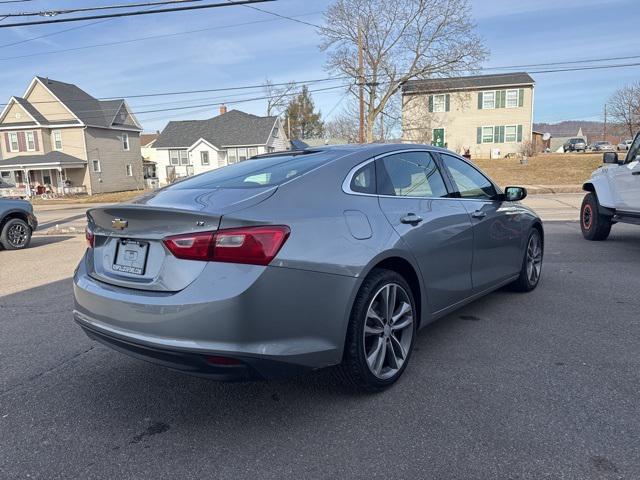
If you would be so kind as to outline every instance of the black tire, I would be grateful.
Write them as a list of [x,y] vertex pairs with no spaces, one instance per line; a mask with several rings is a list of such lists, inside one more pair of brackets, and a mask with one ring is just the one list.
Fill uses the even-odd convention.
[[[540,280],[542,269],[542,262],[544,254],[544,244],[541,233],[537,228],[533,228],[530,232],[528,236],[521,268],[518,279],[508,286],[510,290],[518,292],[530,292],[536,288]],[[534,277],[530,268],[531,255],[532,253],[535,263],[539,266]],[[532,242],[537,242],[539,246],[539,258],[535,251],[531,253]]]
[[580,214],[580,221],[582,233],[584,238],[591,241],[602,241],[607,239],[610,233],[612,225],[612,220],[611,216],[601,214],[599,211],[599,203],[595,193],[589,192],[584,198],[582,204]]
[[[416,336],[416,327],[418,322],[416,304],[410,287],[404,278],[396,272],[384,269],[374,269],[364,281],[357,295],[352,310],[346,336],[343,361],[336,369],[340,379],[349,385],[367,392],[375,392],[385,389],[397,381],[404,371],[410,359]],[[366,344],[372,338],[376,342],[376,335],[371,335],[366,341],[364,330],[369,308],[373,303],[378,293],[388,285],[396,285],[402,288],[411,305],[411,312],[413,316],[413,323],[400,333],[404,334],[411,331],[410,344],[404,350],[406,354],[399,369],[388,378],[381,378],[372,372],[367,361],[365,350]],[[389,334],[386,329],[379,337]],[[396,358],[395,351],[392,358]],[[389,345],[394,343],[389,340]],[[385,349],[387,344],[383,342]]]
[[31,228],[24,220],[17,218],[12,218],[5,223],[0,234],[0,243],[5,250],[15,250],[27,248],[31,239],[32,232]]

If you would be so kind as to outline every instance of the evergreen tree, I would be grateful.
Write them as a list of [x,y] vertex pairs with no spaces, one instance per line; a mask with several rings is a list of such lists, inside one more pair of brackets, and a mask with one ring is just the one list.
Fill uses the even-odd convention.
[[292,98],[287,107],[285,114],[285,122],[289,122],[287,128],[289,129],[291,138],[298,138],[300,139],[321,137],[324,133],[324,126],[322,121],[320,112],[315,112],[315,106],[310,94],[307,86],[303,86],[301,92]]

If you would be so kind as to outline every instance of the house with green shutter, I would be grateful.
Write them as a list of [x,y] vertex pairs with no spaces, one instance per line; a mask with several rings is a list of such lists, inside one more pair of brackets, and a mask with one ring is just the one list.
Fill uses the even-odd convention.
[[412,80],[405,83],[402,88],[403,141],[413,143],[426,143],[444,147],[461,154],[468,150],[473,158],[499,158],[522,151],[524,143],[532,141],[534,81],[528,73],[515,73],[418,80]]

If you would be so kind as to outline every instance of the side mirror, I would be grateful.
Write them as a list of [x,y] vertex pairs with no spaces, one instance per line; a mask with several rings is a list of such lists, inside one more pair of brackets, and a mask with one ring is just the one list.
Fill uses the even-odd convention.
[[507,186],[504,191],[504,200],[511,202],[523,200],[527,195],[527,190],[523,187],[511,186]]
[[618,156],[617,152],[605,152],[603,155],[603,163],[608,164],[618,164],[619,162]]

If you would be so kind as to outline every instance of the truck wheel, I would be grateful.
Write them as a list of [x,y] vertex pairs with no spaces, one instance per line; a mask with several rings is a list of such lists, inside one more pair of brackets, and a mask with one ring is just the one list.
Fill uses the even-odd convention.
[[612,224],[611,217],[599,213],[599,203],[595,193],[591,192],[584,197],[582,204],[580,217],[581,219],[581,228],[584,238],[591,241],[599,241],[606,240],[610,233]]
[[27,223],[21,219],[17,218],[12,218],[6,222],[0,234],[0,244],[7,250],[14,250],[26,248],[29,244],[32,232],[31,229]]

